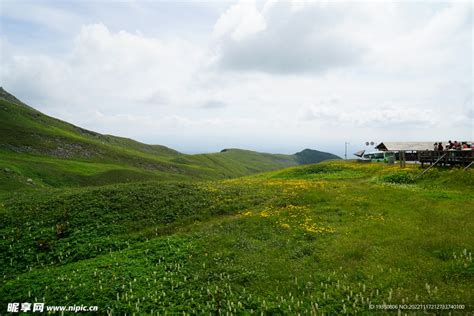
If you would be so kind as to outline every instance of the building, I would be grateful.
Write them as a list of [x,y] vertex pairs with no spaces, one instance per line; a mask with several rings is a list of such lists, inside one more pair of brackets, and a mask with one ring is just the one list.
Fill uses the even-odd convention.
[[[375,147],[376,149],[382,151],[402,151],[413,152],[420,151],[433,150],[435,142],[382,142]],[[449,141],[442,141],[444,147]]]
[[[440,151],[434,150],[434,144],[439,142],[382,142],[375,146],[374,148],[380,151],[390,151],[395,153],[395,159],[407,161],[420,162],[423,167],[424,163],[435,164],[439,163],[443,165],[471,165],[474,160],[474,149]],[[448,143],[448,141],[441,141],[444,148]],[[467,143],[472,145],[473,141],[468,141]]]

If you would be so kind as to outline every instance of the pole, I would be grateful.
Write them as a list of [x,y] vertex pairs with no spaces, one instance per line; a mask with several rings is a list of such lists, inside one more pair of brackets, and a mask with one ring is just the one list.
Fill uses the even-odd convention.
[[405,151],[399,151],[399,158],[400,168],[405,168],[406,164],[406,162]]
[[435,163],[431,165],[421,173],[414,177],[415,180],[424,174],[433,167],[445,157],[448,153],[447,152],[442,155],[442,156],[437,159]]
[[474,161],[472,161],[462,170],[464,171],[468,169],[468,168],[474,164]]
[[345,156],[344,154],[345,160],[347,160],[347,145],[351,143],[348,142],[345,142]]

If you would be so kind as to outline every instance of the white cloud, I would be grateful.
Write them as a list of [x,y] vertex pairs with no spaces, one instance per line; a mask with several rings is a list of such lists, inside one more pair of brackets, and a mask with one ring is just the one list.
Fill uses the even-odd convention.
[[231,6],[226,12],[222,14],[216,23],[214,29],[214,36],[218,37],[229,35],[233,40],[238,41],[242,40],[265,29],[266,25],[264,18],[257,9],[256,6],[255,1],[242,1],[242,0],[236,4]]
[[[425,23],[405,32],[398,32],[389,38],[376,41],[373,45],[367,59],[368,63],[374,63],[378,70],[387,73],[426,75],[427,71],[437,75],[446,76],[453,71],[459,75],[459,71],[470,74],[472,70],[472,62],[462,62],[472,58],[472,4],[468,2],[457,2],[441,8],[425,19]],[[398,7],[387,18],[391,20],[402,19],[404,12]]]
[[217,22],[215,28],[219,48],[217,59],[218,64],[226,69],[239,70],[250,70],[285,74],[289,73],[322,72],[329,69],[349,65],[359,60],[365,48],[363,43],[353,39],[345,27],[348,20],[344,5],[340,4],[327,5],[319,2],[306,3],[279,1],[268,1],[259,12],[253,2],[241,1],[229,9]]
[[364,127],[381,128],[388,126],[402,128],[409,128],[420,129],[433,128],[439,121],[436,114],[430,110],[407,107],[385,106],[379,108],[375,107],[371,108],[359,109],[356,111],[348,111],[343,108],[334,107],[324,105],[322,106],[311,106],[306,108],[299,117],[303,121],[318,121],[327,125],[347,126],[354,127]]
[[77,106],[96,101],[95,107],[102,108],[129,106],[139,102],[160,105],[180,102],[180,92],[186,85],[195,69],[200,63],[201,49],[181,40],[163,41],[123,31],[113,33],[102,23],[83,26],[74,42],[74,46],[70,53],[62,58],[54,58],[47,56],[14,55],[4,63],[3,77],[13,91],[19,91],[25,97],[40,101],[48,100],[50,105],[65,106]]
[[[472,4],[466,3],[344,2],[319,2],[287,1],[241,2],[230,5],[225,11],[220,3],[212,12],[222,12],[219,18],[211,19],[202,28],[203,17],[189,22],[181,18],[179,28],[186,36],[177,35],[175,16],[186,17],[184,10],[198,7],[200,3],[180,4],[173,8],[168,3],[169,17],[162,13],[150,24],[149,20],[164,3],[132,3],[130,11],[122,11],[127,5],[112,10],[100,3],[87,4],[96,18],[105,12],[114,16],[103,23],[87,23],[75,28],[68,23],[62,33],[68,34],[60,52],[47,49],[60,32],[46,33],[49,41],[34,41],[44,45],[36,50],[26,42],[20,46],[14,33],[0,33],[1,85],[32,105],[49,114],[99,132],[121,135],[186,150],[218,150],[224,147],[243,147],[263,150],[292,152],[305,147],[333,150],[333,144],[346,140],[364,141],[375,135],[386,140],[422,140],[473,137],[472,112]],[[8,11],[8,18],[25,25],[49,23],[32,17],[17,17],[22,5]],[[87,18],[62,7],[66,18],[71,14],[74,25]],[[49,15],[53,27],[63,17]],[[43,5],[45,11],[55,10],[54,6]]]
[[204,109],[217,109],[226,107],[226,103],[221,101],[215,100],[209,100],[205,102],[199,106]]
[[[427,70],[433,72],[446,71],[448,68],[466,66],[453,56],[461,55],[465,60],[472,57],[472,4],[468,2],[435,4],[378,2],[268,1],[259,10],[254,2],[240,1],[223,14],[215,25],[218,46],[216,62],[221,68],[239,71],[256,71],[274,74],[317,74],[340,69],[350,71],[357,67],[363,67],[365,71],[404,74],[426,74]],[[259,22],[245,24],[246,19]],[[468,65],[463,70],[467,72],[473,68]],[[243,23],[246,27],[245,32],[241,31]],[[243,32],[247,36],[235,36]]]
[[64,10],[54,6],[45,6],[38,3],[29,3],[22,1],[2,1],[1,6],[0,15],[4,18],[9,18],[28,23],[34,23],[36,27],[46,27],[57,32],[66,32],[71,30],[76,25],[82,21],[81,16],[73,12]]

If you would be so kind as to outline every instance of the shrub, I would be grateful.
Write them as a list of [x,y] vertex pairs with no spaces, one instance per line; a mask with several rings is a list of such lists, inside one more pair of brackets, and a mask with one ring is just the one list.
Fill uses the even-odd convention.
[[394,173],[396,174],[391,174],[384,177],[383,176],[383,181],[385,182],[397,184],[411,184],[415,182],[413,175],[412,175],[408,173]]

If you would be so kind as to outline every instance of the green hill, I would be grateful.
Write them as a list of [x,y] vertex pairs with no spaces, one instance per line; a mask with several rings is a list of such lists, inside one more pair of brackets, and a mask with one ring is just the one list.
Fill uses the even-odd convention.
[[337,161],[295,167],[236,179],[198,182],[158,182],[119,184],[99,187],[60,189],[18,193],[0,203],[0,294],[0,306],[5,309],[8,302],[44,302],[48,305],[98,305],[100,314],[230,314],[306,315],[317,314],[380,314],[382,304],[424,305],[449,304],[449,312],[472,313],[474,270],[472,255],[474,242],[472,214],[474,210],[474,170],[434,169],[415,182],[414,177],[420,167],[411,165],[402,171],[396,166]]
[[277,169],[299,164],[319,162],[328,159],[340,159],[334,155],[317,151],[308,150],[294,155],[281,155],[261,153],[237,149],[225,150],[219,153],[192,155],[186,155],[164,146],[143,144],[130,139],[102,134],[87,130],[48,116],[28,106],[0,87],[0,189],[7,189],[38,186],[53,187],[99,185],[115,183],[155,180],[196,180],[229,178]]

